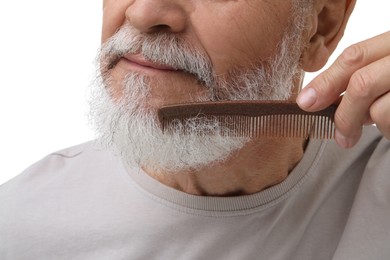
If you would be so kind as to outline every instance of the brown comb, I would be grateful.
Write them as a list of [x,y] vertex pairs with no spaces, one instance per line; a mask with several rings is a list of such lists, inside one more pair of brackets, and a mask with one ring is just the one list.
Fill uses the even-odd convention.
[[[334,124],[334,115],[338,105],[333,105],[323,110],[315,112],[307,112],[299,108],[296,103],[284,101],[219,101],[217,102],[202,102],[171,105],[162,107],[158,112],[158,115],[163,131],[169,131],[170,127],[179,122],[184,124],[187,119],[204,118],[215,120],[222,126],[229,129],[226,135],[233,136],[256,137],[272,137],[303,138],[328,139],[333,138],[335,129]],[[185,133],[185,128],[182,132]]]

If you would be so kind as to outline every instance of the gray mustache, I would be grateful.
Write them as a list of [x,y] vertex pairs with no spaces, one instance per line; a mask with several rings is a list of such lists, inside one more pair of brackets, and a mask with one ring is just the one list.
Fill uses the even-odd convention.
[[141,54],[149,61],[169,66],[193,75],[206,86],[212,86],[215,82],[215,78],[211,62],[206,53],[196,48],[179,36],[172,34],[165,33],[147,34],[141,34],[137,32],[130,26],[125,24],[106,42],[102,45],[99,56],[100,63],[102,64],[103,70],[107,71],[113,68],[117,63],[121,57],[128,53],[135,54]]

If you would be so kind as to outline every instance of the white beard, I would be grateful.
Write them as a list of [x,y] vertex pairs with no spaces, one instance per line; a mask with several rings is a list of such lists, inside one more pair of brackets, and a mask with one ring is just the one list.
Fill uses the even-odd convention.
[[[197,76],[209,89],[209,95],[205,100],[285,100],[291,96],[291,87],[297,76],[301,73],[298,67],[297,47],[300,42],[300,32],[293,37],[290,32],[279,46],[278,53],[269,63],[253,67],[249,70],[238,70],[230,74],[225,78],[214,77],[210,70],[211,66],[203,56],[201,51],[194,54],[193,48],[185,44],[173,45],[167,54],[166,48],[160,48],[166,44],[176,42],[163,39],[153,39],[140,35],[133,35],[132,29],[124,26],[108,43],[104,44],[99,59],[103,74],[98,76],[94,86],[91,104],[91,120],[97,131],[101,144],[119,154],[128,165],[133,166],[144,167],[157,172],[166,172],[195,171],[214,163],[222,162],[235,152],[243,147],[250,139],[245,137],[228,137],[222,134],[225,130],[220,127],[217,122],[202,120],[188,121],[185,127],[191,130],[184,135],[176,131],[169,131],[169,135],[162,132],[154,110],[147,107],[147,97],[149,93],[148,79],[142,76],[130,73],[123,82],[124,95],[118,100],[114,100],[109,93],[110,87],[110,80],[109,71],[114,59],[128,52],[141,52],[147,58],[153,61],[172,66]],[[206,135],[211,130],[214,135]]]

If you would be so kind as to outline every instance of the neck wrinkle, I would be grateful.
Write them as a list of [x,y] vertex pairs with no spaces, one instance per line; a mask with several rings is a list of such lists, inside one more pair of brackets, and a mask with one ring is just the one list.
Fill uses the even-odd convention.
[[306,140],[300,139],[286,139],[270,139],[252,140],[240,150],[233,153],[228,159],[221,163],[215,163],[207,166],[198,171],[184,171],[175,173],[153,172],[144,167],[143,170],[150,176],[165,185],[191,195],[208,196],[239,196],[257,193],[278,184],[285,180],[303,156],[304,148],[306,144]]

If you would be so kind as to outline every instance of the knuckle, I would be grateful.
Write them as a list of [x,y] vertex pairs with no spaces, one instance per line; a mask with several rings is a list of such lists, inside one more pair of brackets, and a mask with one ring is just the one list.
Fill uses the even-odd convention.
[[332,96],[339,95],[338,90],[337,88],[328,87],[334,85],[333,82],[336,82],[337,80],[333,74],[331,73],[327,73],[325,74],[317,80],[316,85],[316,91],[323,97],[328,97]]
[[340,61],[344,64],[348,66],[356,66],[363,63],[365,59],[367,51],[366,50],[361,44],[354,44],[345,49],[342,53],[340,57]]
[[367,70],[362,69],[354,73],[351,78],[349,84],[349,90],[348,88],[349,93],[355,97],[362,98],[368,98],[372,97],[373,91],[373,87],[375,84],[375,77]]

